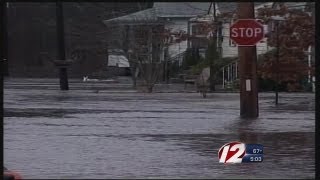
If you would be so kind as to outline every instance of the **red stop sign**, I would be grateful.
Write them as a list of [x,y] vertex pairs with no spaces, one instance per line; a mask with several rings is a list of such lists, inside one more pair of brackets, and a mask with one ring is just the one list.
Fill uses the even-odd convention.
[[230,26],[230,38],[239,46],[254,46],[260,41],[264,38],[264,29],[263,25],[258,22],[254,19],[240,19]]

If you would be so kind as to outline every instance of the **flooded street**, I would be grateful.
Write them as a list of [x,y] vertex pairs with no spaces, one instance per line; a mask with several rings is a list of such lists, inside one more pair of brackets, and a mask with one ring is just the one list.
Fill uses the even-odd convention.
[[[279,107],[274,107],[274,93],[259,93],[260,118],[254,120],[244,120],[239,118],[239,93],[220,93],[208,94],[208,98],[204,99],[197,93],[190,93],[168,92],[148,94],[136,92],[130,88],[131,84],[117,84],[85,83],[70,80],[70,91],[63,92],[59,90],[58,81],[7,79],[5,83],[4,96],[4,165],[21,173],[22,177],[30,179],[39,178],[175,178],[314,178],[315,168],[314,154],[315,150],[314,138],[315,132],[315,94],[287,93],[280,93]],[[218,150],[225,143],[238,140],[247,143],[256,143],[264,145],[264,161],[260,163],[226,165],[218,163]]]

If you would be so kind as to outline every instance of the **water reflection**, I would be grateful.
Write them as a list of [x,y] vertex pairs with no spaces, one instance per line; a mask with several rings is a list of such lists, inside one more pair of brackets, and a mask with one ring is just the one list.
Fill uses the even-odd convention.
[[259,141],[259,135],[258,133],[254,133],[250,132],[250,128],[248,131],[248,127],[258,119],[255,118],[240,118],[235,122],[239,122],[237,123],[236,123],[234,128],[238,130],[239,141],[248,144],[259,144],[258,139]]

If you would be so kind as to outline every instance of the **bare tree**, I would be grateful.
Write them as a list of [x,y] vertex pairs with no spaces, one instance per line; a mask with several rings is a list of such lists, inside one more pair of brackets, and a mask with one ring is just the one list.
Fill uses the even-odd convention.
[[[148,92],[152,92],[154,85],[159,79],[159,78],[164,65],[166,67],[168,59],[164,57],[165,51],[170,45],[193,38],[195,37],[188,36],[187,32],[180,31],[176,32],[165,28],[165,21],[152,19],[149,13],[145,13],[142,11],[137,14],[130,16],[114,19],[114,20],[105,22],[107,25],[110,32],[109,37],[109,42],[115,47],[123,50],[129,62],[133,81],[133,86],[143,87]],[[209,26],[204,28],[209,29]]]
[[134,67],[133,76],[134,82],[138,77],[138,86],[144,88],[144,90],[150,93],[153,91],[153,88],[159,77],[162,65],[160,56],[163,49],[163,42],[162,38],[163,26],[160,25],[156,26],[151,25],[149,26],[136,26],[133,30],[131,41],[130,45],[128,49],[128,58],[130,62],[130,66]]
[[138,80],[142,80],[138,86],[142,87],[148,92],[152,92],[153,88],[155,84],[159,79],[162,70],[164,65],[167,65],[168,58],[164,55],[169,46],[176,43],[180,43],[182,40],[186,40],[186,36],[185,32],[174,32],[169,29],[166,29],[163,23],[159,22],[154,24],[146,25],[141,25],[132,27],[129,31],[128,28],[126,34],[130,34],[131,37],[127,38],[123,46],[130,62],[130,66],[134,69],[132,72],[135,87],[136,81],[137,76]]

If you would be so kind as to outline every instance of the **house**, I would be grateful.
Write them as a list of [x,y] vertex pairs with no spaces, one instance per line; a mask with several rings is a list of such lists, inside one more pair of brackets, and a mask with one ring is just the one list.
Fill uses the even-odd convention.
[[[217,46],[222,58],[236,58],[238,55],[238,48],[236,44],[232,42],[229,36],[230,32],[229,30],[231,25],[235,22],[232,18],[228,18],[220,19],[219,25],[215,26],[213,23],[214,19],[214,12],[218,16],[222,14],[229,14],[234,15],[237,8],[237,3],[233,2],[219,2],[210,4],[207,15],[191,18],[189,21],[188,31],[188,35],[193,38],[188,43],[188,47],[200,49],[199,50],[200,55],[204,57],[205,55],[210,37],[212,38],[215,27],[219,27],[216,32],[218,33],[219,41],[217,42]],[[221,70],[222,82],[224,87],[224,79],[228,82],[234,80],[238,78],[238,66],[236,61]],[[270,49],[267,45],[266,39],[265,37],[262,41],[257,44],[257,54],[262,54],[266,53]],[[265,6],[271,7],[273,3],[263,3],[259,2],[255,4],[255,10]],[[212,24],[207,28],[201,28],[205,24]],[[265,33],[268,29],[266,24],[264,26]]]
[[[238,56],[238,49],[237,45],[232,42],[229,36],[230,32],[230,26],[234,23],[234,19],[224,19],[222,26],[222,32],[223,40],[221,45],[222,53],[222,58],[230,58]],[[222,69],[223,83],[223,88],[226,82],[231,82],[238,78],[238,65],[236,61],[230,64]],[[236,6],[234,6],[234,3],[217,3],[216,8],[217,14],[229,12],[233,12],[236,10]],[[268,46],[267,41],[267,37],[266,37],[256,45],[257,49],[257,55],[264,54],[274,48]],[[267,7],[278,8],[279,2],[265,2],[263,3],[255,3],[255,13],[257,13],[259,8]],[[306,2],[286,2],[285,4],[288,8],[293,9],[305,9],[307,4]],[[307,53],[309,61],[309,66],[311,66],[314,61],[312,57],[311,57],[313,47],[310,47]],[[269,32],[270,26],[264,23],[264,30],[267,35]],[[312,76],[311,78],[310,74],[308,78],[310,83]]]
[[[114,25],[120,25],[131,26],[131,30],[133,27],[146,25],[147,26],[161,26],[162,29],[170,30],[170,32],[179,33],[187,33],[188,27],[188,22],[190,18],[196,17],[202,15],[207,14],[209,9],[210,3],[199,2],[155,2],[152,8],[141,11],[124,16],[108,20],[103,21],[107,26]],[[175,59],[181,62],[183,55],[187,48],[187,40],[183,40],[179,42],[176,42],[176,38],[172,36],[169,40],[167,47],[162,46],[160,53],[160,60],[162,61],[166,59]]]
[[[213,14],[214,10],[212,4],[214,3],[194,3],[184,2],[178,3],[168,2],[154,3],[152,8],[125,16],[105,21],[103,22],[108,25],[113,24],[124,24],[127,26],[153,26],[156,28],[164,30],[169,28],[171,32],[177,32],[182,34],[186,32],[190,38],[198,35],[198,39],[184,40],[176,42],[174,37],[170,39],[170,43],[167,47],[162,45],[159,49],[158,58],[161,61],[168,59],[174,59],[180,62],[182,61],[183,54],[189,46],[199,48],[199,52],[204,56],[207,45],[208,36],[211,32],[206,32],[205,34],[197,29],[198,25],[204,22],[213,22]],[[221,31],[221,35],[222,39],[221,44],[221,52],[222,58],[234,58],[238,57],[238,48],[236,44],[232,42],[229,36],[230,30],[229,32],[230,27],[235,21],[231,18],[226,18],[222,20]],[[237,3],[233,2],[217,2],[215,10],[217,14],[235,14],[237,7]],[[237,62],[235,62],[221,70],[224,76],[226,76],[228,81],[231,81],[238,78],[238,70]],[[263,54],[273,49],[267,45],[267,38],[265,38],[257,44],[257,55]],[[259,2],[255,4],[255,12],[257,13],[259,8],[268,7],[275,7],[277,3],[271,2]],[[288,3],[290,8],[298,8],[304,5],[297,3]],[[265,32],[268,33],[268,25],[264,25]]]
[[[188,27],[188,22],[190,18],[200,16],[208,13],[210,3],[186,2],[155,2],[152,8],[116,18],[103,21],[103,22],[108,28],[116,26],[120,26],[124,30],[127,38],[124,43],[119,43],[118,47],[114,48],[123,48],[125,52],[131,52],[128,56],[130,60],[134,74],[140,70],[137,65],[137,61],[143,62],[140,59],[146,59],[150,62],[155,63],[163,68],[160,73],[163,80],[168,82],[168,79],[171,74],[168,66],[169,62],[174,65],[169,67],[173,67],[181,66],[184,55],[187,49],[188,40],[181,38],[182,35],[187,33]],[[164,37],[160,34],[169,34],[168,36]],[[134,54],[139,54],[139,56],[134,56]]]
[[[202,2],[168,2],[164,3],[154,3],[154,6],[157,10],[157,16],[162,19],[166,21],[165,25],[165,29],[168,29],[172,32],[176,32],[187,33],[189,24],[189,19],[207,14],[211,3],[207,2],[208,3]],[[172,43],[176,40],[172,37],[172,41],[168,48],[168,56],[171,58],[177,57],[177,59],[181,64],[183,57],[184,52],[185,52],[188,46],[188,40],[183,40],[177,43]]]
[[[224,39],[222,45],[223,53],[222,51],[222,56],[225,57],[234,57],[238,55],[238,50],[237,45],[232,42],[229,36],[230,30],[229,32],[230,26],[230,25],[234,23],[235,22],[231,19],[228,23],[226,20],[223,24],[223,37]],[[263,54],[269,51],[270,49],[267,44],[267,38],[265,38],[257,44],[257,55]],[[265,7],[271,7],[276,8],[276,7],[278,3],[272,2],[267,2],[263,3],[255,3],[255,12],[257,17],[258,8],[259,9]],[[305,6],[306,2],[286,2],[285,4],[290,8],[302,8]],[[268,33],[269,29],[267,24],[264,24],[264,30],[266,34]],[[217,7],[219,11],[220,6],[219,5],[223,3],[219,3],[218,2]],[[222,12],[226,10],[224,9],[217,12]],[[222,4],[225,5],[226,3]],[[231,10],[230,8],[229,11]]]
[[[201,29],[201,23],[210,23],[214,21],[214,12],[212,3],[210,7],[209,13],[203,16],[191,18],[189,21],[189,36],[192,36],[193,38],[188,45],[190,47],[194,47],[199,48],[200,54],[204,56],[207,46],[210,33],[213,33],[210,31],[203,32],[199,29]],[[238,48],[236,44],[232,42],[229,36],[230,31],[229,30],[230,26],[235,22],[231,19],[225,18],[222,22],[220,30],[217,31],[221,34],[217,35],[222,38],[221,49],[221,53],[223,58],[228,57],[236,57],[238,54]],[[234,13],[237,8],[237,3],[229,2],[225,3],[219,2],[215,6],[215,10],[217,15],[228,13]],[[266,43],[266,39],[264,39],[259,43],[257,45],[257,53],[262,54],[268,51],[269,49]],[[256,10],[264,6],[270,6],[274,3],[255,3],[255,8]],[[264,25],[265,29],[265,32],[267,32],[267,25]],[[216,46],[220,47],[219,45]]]

